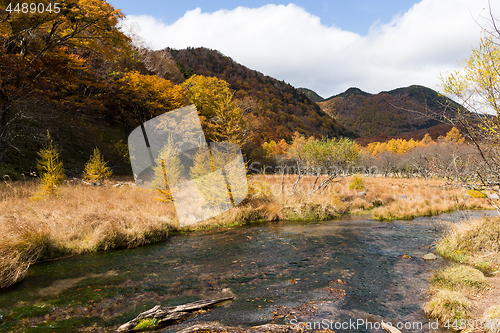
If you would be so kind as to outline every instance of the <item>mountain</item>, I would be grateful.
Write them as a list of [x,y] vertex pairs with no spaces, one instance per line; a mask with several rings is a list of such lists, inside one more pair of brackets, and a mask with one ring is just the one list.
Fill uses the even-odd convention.
[[332,137],[345,136],[354,137],[354,134],[322,110],[317,103],[299,90],[288,84],[246,67],[217,51],[205,48],[190,48],[178,50],[168,48],[163,51],[171,59],[176,62],[181,71],[186,76],[193,74],[216,77],[227,81],[236,92],[234,97],[243,105],[248,106],[252,128],[252,141],[255,147],[259,146],[262,142],[272,140],[291,139],[295,131],[308,136],[323,136]]
[[322,109],[333,118],[353,131],[362,138],[386,136],[408,137],[413,133],[421,137],[426,131],[441,135],[449,126],[444,126],[440,120],[445,116],[450,116],[450,110],[447,105],[457,108],[457,103],[424,86],[413,85],[408,87],[372,94],[365,92],[357,88],[349,88],[345,92],[331,97],[322,102],[318,102]]
[[316,102],[321,102],[325,100],[325,99],[312,90],[305,88],[297,88],[297,90],[301,92],[311,99],[312,100]]

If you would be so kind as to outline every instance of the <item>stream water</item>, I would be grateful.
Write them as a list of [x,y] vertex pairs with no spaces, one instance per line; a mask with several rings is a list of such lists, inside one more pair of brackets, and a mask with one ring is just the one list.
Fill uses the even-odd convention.
[[[458,220],[462,215],[456,213],[429,218],[383,223],[363,217],[355,217],[325,222],[292,223],[288,222],[254,224],[250,226],[215,230],[171,237],[165,242],[140,248],[79,256],[32,265],[25,281],[0,292],[1,332],[110,332],[142,312],[158,304],[165,306],[181,304],[201,299],[233,295],[235,300],[191,318],[176,327],[163,328],[162,332],[172,332],[197,322],[217,321],[223,324],[247,327],[274,322],[279,324],[288,323],[296,327],[306,328],[316,322],[316,328],[330,328],[337,332],[382,332],[374,323],[382,320],[406,325],[402,332],[439,332],[430,328],[422,307],[427,298],[428,280],[434,270],[443,266],[444,260],[426,261],[420,258],[433,250],[433,245],[439,234],[437,226],[441,220]],[[488,214],[488,212],[476,212],[472,214]]]

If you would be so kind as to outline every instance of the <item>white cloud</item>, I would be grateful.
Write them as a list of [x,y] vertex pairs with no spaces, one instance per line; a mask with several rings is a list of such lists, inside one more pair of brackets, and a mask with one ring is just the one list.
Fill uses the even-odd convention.
[[156,49],[168,47],[181,48],[202,46],[218,50],[245,66],[289,83],[297,87],[309,87],[325,97],[344,91],[352,85],[372,93],[420,83],[436,90],[439,74],[457,68],[457,61],[467,57],[472,47],[478,44],[481,29],[475,19],[485,23],[479,16],[488,16],[488,0],[423,0],[408,11],[385,24],[374,23],[367,36],[363,36],[331,26],[322,25],[319,17],[313,15],[296,5],[268,5],[258,8],[239,7],[233,10],[221,10],[211,13],[203,13],[200,8],[189,11],[173,24],[167,25],[150,16],[128,16],[123,23],[125,27],[141,27],[136,33]]

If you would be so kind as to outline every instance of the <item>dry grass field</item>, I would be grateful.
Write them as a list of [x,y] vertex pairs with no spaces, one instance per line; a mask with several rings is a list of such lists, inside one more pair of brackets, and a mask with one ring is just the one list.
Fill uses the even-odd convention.
[[156,200],[158,192],[128,185],[112,187],[117,181],[112,182],[105,186],[87,186],[80,183],[68,182],[60,188],[56,196],[33,199],[38,189],[37,182],[0,182],[0,281],[0,288],[13,284],[24,277],[30,264],[42,260],[83,253],[141,246],[166,239],[170,231],[189,231],[197,229],[239,225],[256,221],[299,220],[328,220],[347,214],[370,214],[378,220],[410,219],[417,216],[430,215],[461,209],[490,209],[487,199],[464,199],[465,189],[448,189],[443,181],[431,180],[380,178],[366,178],[362,180],[363,189],[358,190],[350,189],[351,177],[339,179],[321,194],[308,195],[314,182],[314,177],[305,177],[300,181],[298,189],[294,195],[290,195],[295,178],[290,176],[284,178],[283,189],[280,176],[254,176],[249,179],[250,193],[247,199],[236,207],[220,215],[193,226],[180,228],[173,205]]

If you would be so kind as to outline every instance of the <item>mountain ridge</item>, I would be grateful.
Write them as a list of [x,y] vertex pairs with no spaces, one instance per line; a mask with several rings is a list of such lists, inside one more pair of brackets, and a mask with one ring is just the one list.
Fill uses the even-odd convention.
[[445,130],[441,125],[444,116],[451,116],[453,112],[448,106],[455,110],[458,104],[430,88],[418,85],[411,86],[398,88],[388,91],[382,91],[377,94],[367,93],[358,88],[351,87],[344,92],[328,98],[318,103],[324,111],[361,137],[373,137],[382,135],[389,136],[396,136],[432,128],[439,126]]
[[242,103],[253,105],[250,109],[254,125],[253,138],[253,144],[260,144],[266,141],[273,140],[278,141],[282,139],[291,140],[296,131],[307,136],[316,136],[335,137],[340,136],[355,137],[354,133],[349,130],[322,110],[318,104],[299,90],[289,84],[242,65],[218,51],[200,47],[179,50],[168,48],[164,50],[172,60],[176,62],[183,71],[206,76],[213,76],[227,81],[235,92],[234,97]]

